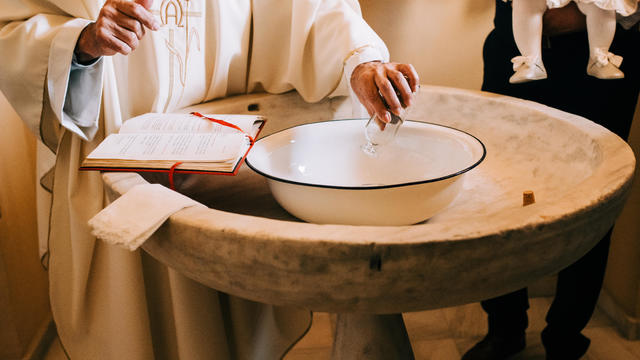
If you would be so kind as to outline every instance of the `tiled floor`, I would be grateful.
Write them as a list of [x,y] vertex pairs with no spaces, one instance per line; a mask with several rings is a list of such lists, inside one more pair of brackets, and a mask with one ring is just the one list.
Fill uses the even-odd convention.
[[[478,303],[456,307],[405,314],[405,322],[417,360],[459,360],[462,354],[484,335],[486,328],[485,315]],[[584,333],[593,341],[583,360],[640,360],[640,341],[630,341],[623,339],[613,327],[609,319],[597,310]],[[333,338],[330,314],[316,312],[313,324],[309,332],[292,350],[284,360],[329,360]],[[550,304],[550,298],[533,298],[529,312],[530,325],[528,330],[526,350],[512,360],[544,360],[544,350],[539,339],[539,334],[544,326],[544,317]],[[46,355],[45,360],[66,360],[57,338]]]
[[[478,303],[456,307],[405,314],[404,318],[415,356],[417,360],[459,360],[462,354],[476,342],[480,340],[486,332],[486,317]],[[592,340],[589,350],[583,360],[631,360],[640,359],[640,341],[630,341],[623,339],[613,327],[609,319],[597,310],[584,333]],[[325,313],[315,313],[314,323],[308,334],[294,347],[284,360],[321,360],[330,359],[332,336],[330,316]],[[527,334],[527,349],[512,360],[545,360],[544,351],[539,338],[540,331],[545,327],[544,318],[552,298],[533,298],[531,302],[531,307],[528,313],[530,322]]]

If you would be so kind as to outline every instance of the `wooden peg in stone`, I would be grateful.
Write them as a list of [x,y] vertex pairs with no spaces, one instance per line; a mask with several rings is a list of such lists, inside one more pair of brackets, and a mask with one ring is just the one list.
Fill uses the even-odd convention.
[[535,203],[535,196],[532,190],[527,190],[523,192],[523,206],[525,206],[530,205]]

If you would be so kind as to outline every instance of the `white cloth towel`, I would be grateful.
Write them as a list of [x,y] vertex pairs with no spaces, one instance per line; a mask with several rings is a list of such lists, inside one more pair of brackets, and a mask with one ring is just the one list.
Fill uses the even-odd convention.
[[92,227],[92,234],[98,238],[108,243],[118,245],[133,251],[139,247],[174,213],[187,207],[196,206],[204,206],[196,201],[158,184],[143,184],[134,187],[106,207],[87,222]]

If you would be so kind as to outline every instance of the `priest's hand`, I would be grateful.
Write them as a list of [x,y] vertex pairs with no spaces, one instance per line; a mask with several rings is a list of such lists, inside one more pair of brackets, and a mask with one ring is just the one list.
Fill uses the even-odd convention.
[[392,120],[389,111],[397,115],[401,115],[402,109],[412,104],[413,98],[413,93],[417,91],[419,86],[419,77],[412,64],[384,63],[375,61],[361,64],[354,69],[350,81],[353,90],[370,115],[376,114],[378,118],[387,123]]
[[149,10],[154,0],[107,0],[102,8],[96,21],[83,29],[77,41],[75,51],[76,59],[81,63],[88,63],[101,56],[108,56],[118,53],[127,55],[137,48],[139,41],[145,34],[145,28],[155,31],[159,29],[160,25]]

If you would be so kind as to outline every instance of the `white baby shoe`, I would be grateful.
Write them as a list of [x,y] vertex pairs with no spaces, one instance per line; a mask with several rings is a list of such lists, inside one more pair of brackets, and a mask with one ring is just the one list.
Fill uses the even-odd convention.
[[609,52],[606,50],[599,48],[595,48],[595,57],[590,57],[587,68],[587,74],[600,79],[619,79],[624,78],[624,73],[619,68],[622,62],[622,57]]
[[513,64],[513,70],[516,72],[510,77],[509,82],[512,84],[522,83],[536,80],[547,79],[547,73],[540,57],[538,56],[534,57],[528,56],[516,56],[511,61]]

